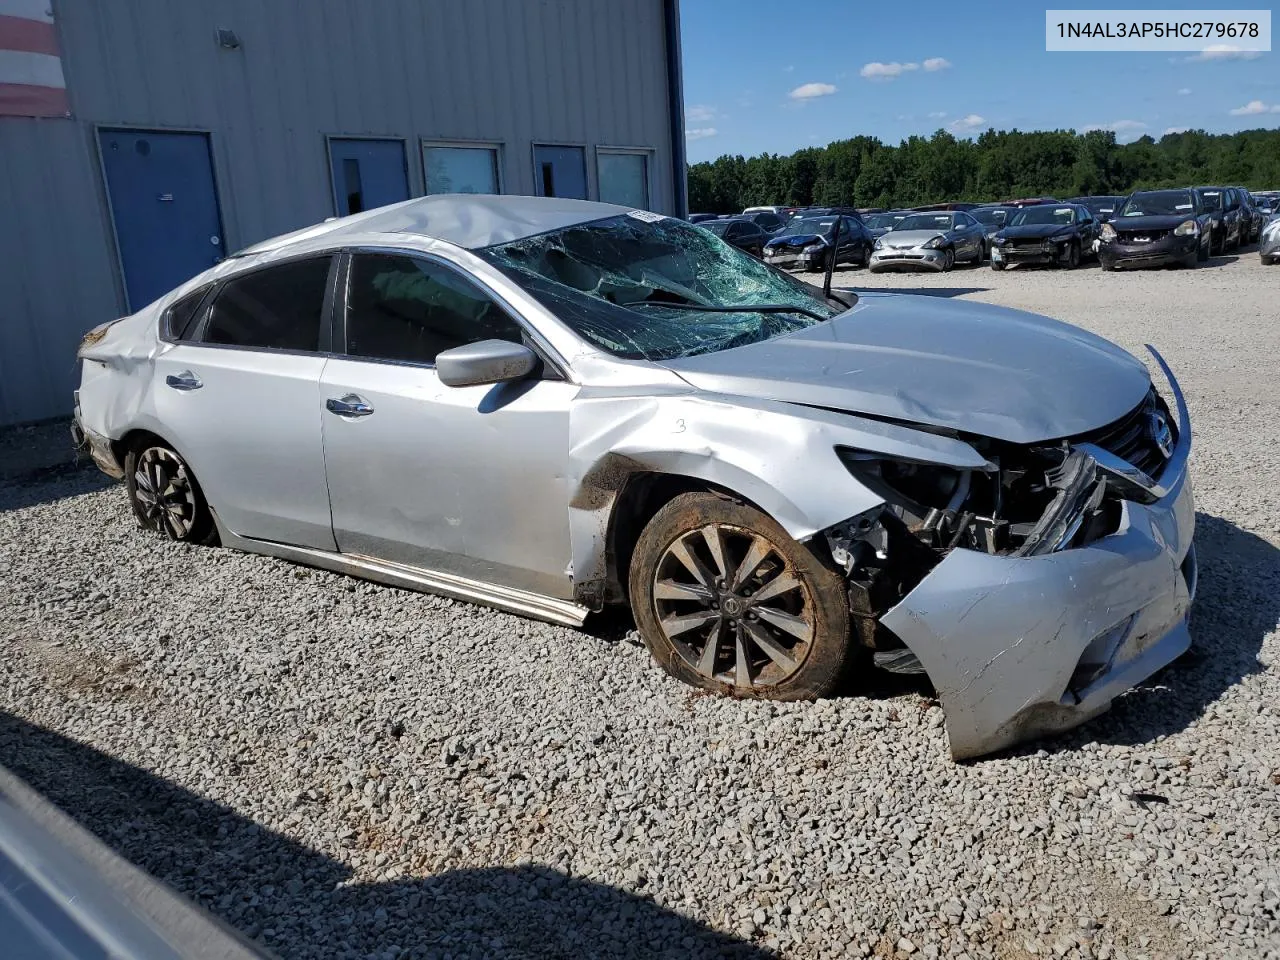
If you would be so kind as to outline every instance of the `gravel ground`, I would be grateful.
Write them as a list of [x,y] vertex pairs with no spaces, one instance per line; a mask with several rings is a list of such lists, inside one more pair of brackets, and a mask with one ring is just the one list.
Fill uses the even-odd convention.
[[1280,342],[1275,307],[1280,269],[1263,269],[1253,252],[1190,271],[1128,272],[960,269],[946,276],[840,274],[839,282],[963,297],[1036,310],[1084,325],[1134,350],[1156,342],[1181,378],[1193,412],[1202,578],[1189,655],[1082,730],[964,766],[949,761],[940,710],[920,688],[876,687],[815,704],[742,703],[697,695],[659,674],[622,619],[580,633],[247,555],[154,542],[135,530],[121,489],[88,470],[46,469],[0,482],[0,759],[125,855],[284,957],[832,956],[1280,958],[1280,453]]

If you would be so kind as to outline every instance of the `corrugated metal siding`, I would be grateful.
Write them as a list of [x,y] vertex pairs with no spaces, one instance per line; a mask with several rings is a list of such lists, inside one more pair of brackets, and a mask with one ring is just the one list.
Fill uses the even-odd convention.
[[[66,413],[74,383],[71,353],[82,331],[122,312],[123,303],[93,136],[94,124],[210,131],[228,250],[317,221],[334,213],[324,136],[396,136],[405,140],[412,193],[422,193],[421,139],[500,141],[502,180],[507,193],[535,193],[532,143],[559,142],[585,145],[590,197],[596,198],[596,146],[651,147],[651,206],[674,213],[662,0],[226,0],[192,3],[163,0],[53,0],[75,121],[0,120],[0,203],[17,215],[0,215],[0,251],[21,269],[0,272],[0,424]],[[215,42],[218,27],[236,31],[241,48],[224,50]],[[68,274],[76,276],[75,290],[66,289]]]

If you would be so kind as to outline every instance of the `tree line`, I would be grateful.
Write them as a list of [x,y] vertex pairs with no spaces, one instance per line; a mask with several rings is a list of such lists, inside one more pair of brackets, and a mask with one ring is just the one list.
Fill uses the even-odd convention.
[[689,209],[696,212],[731,213],[752,205],[845,205],[893,208],[948,201],[988,201],[1012,197],[1123,194],[1139,189],[1206,184],[1243,186],[1253,190],[1280,189],[1280,130],[1250,130],[1226,135],[1192,131],[1118,144],[1114,132],[1097,130],[1081,134],[1071,130],[1025,132],[990,130],[972,140],[959,138],[942,129],[929,137],[913,136],[892,147],[873,137],[858,136],[786,155],[728,156],[691,165],[688,170]]

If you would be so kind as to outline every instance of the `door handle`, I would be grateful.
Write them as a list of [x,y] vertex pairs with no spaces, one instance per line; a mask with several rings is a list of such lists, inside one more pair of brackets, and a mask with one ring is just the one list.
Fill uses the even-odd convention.
[[367,416],[374,413],[374,408],[358,395],[353,393],[349,393],[340,398],[330,398],[326,400],[326,409],[330,412],[345,419],[353,419]]
[[201,388],[203,385],[202,381],[193,373],[189,370],[185,370],[178,374],[166,376],[165,381],[167,386],[180,391],[191,391]]

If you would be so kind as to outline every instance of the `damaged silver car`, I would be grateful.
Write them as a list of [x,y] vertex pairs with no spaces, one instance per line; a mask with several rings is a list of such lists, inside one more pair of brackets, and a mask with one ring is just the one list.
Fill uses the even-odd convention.
[[679,680],[741,697],[800,699],[829,695],[854,670],[925,672],[944,706],[953,755],[967,758],[1082,722],[1188,648],[1187,616],[1196,585],[1187,408],[1172,373],[1152,350],[1168,387],[1157,390],[1141,361],[1098,337],[1051,319],[975,303],[911,296],[826,294],[679,220],[599,203],[522,197],[426,196],[320,225],[248,248],[137,313],[87,334],[74,429],[103,469],[124,480],[139,524],[171,539],[221,544],[574,625],[609,604],[629,604],[653,658]]

